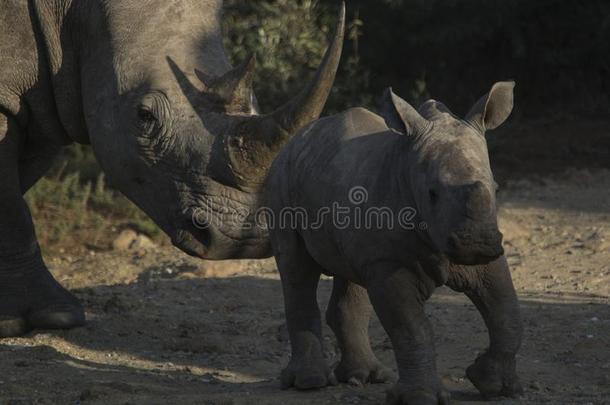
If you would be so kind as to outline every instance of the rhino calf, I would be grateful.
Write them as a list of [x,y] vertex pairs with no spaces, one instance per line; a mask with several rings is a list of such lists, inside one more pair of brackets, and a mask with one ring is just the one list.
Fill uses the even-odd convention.
[[[522,328],[518,302],[502,247],[502,235],[498,230],[496,214],[496,186],[490,166],[484,132],[499,126],[509,117],[513,106],[513,82],[499,82],[474,106],[465,119],[458,119],[441,103],[430,99],[417,110],[389,90],[384,94],[381,115],[359,108],[316,121],[292,140],[275,161],[267,180],[269,213],[267,218],[274,252],[282,280],[287,321],[293,355],[281,378],[283,387],[307,389],[325,386],[336,376],[339,381],[355,383],[382,382],[392,378],[392,373],[378,361],[370,347],[368,332],[371,304],[392,341],[399,372],[399,381],[388,394],[388,403],[429,404],[448,403],[449,398],[437,376],[432,328],[424,312],[424,304],[438,286],[445,285],[468,296],[480,311],[489,330],[490,346],[467,370],[467,376],[484,396],[515,395],[522,391],[516,372],[515,356],[521,344]],[[326,317],[337,338],[343,356],[333,375],[325,363],[322,350],[321,327],[316,291],[321,273],[334,276],[334,285]]]

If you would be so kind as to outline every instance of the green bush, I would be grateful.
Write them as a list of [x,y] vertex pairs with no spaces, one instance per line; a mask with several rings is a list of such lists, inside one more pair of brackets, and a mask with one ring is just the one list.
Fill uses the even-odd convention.
[[[225,37],[225,45],[234,63],[239,63],[253,54],[257,55],[258,67],[255,83],[255,90],[263,111],[269,111],[281,104],[299,91],[307,81],[312,79],[329,43],[337,22],[338,1],[327,5],[311,0],[267,0],[254,2],[241,0],[227,0],[225,4],[224,33]],[[344,108],[352,103],[365,104],[370,102],[370,96],[361,90],[367,87],[369,73],[359,64],[359,56],[356,51],[344,56],[341,71],[330,99],[328,111],[334,112]],[[348,40],[354,42],[358,40],[361,21],[353,15],[348,22]]]
[[[526,118],[572,114],[607,114],[610,102],[610,2],[599,0],[576,1],[550,0],[531,1],[527,0],[349,0],[348,5],[348,32],[342,63],[326,114],[359,105],[371,106],[385,86],[394,86],[397,92],[415,103],[430,97],[440,98],[458,113],[462,113],[497,80],[512,78],[518,81],[516,115]],[[234,63],[240,63],[252,54],[257,54],[258,65],[255,90],[263,111],[271,111],[297,93],[306,81],[311,79],[325,51],[336,22],[338,0],[226,0],[224,25],[225,45]],[[155,225],[131,203],[107,186],[89,147],[75,145],[68,148],[49,176],[36,185],[26,196],[38,224],[38,232],[43,242],[59,243],[67,238],[86,240],[94,245],[104,238],[103,234],[118,224],[134,226],[151,235],[161,234]]]

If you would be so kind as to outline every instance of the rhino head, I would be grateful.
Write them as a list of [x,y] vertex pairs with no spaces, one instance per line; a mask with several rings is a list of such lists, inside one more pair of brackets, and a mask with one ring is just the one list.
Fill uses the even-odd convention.
[[336,33],[314,79],[297,96],[270,114],[260,115],[251,86],[255,64],[254,57],[235,68],[230,67],[223,48],[220,25],[222,2],[218,0],[187,0],[175,1],[155,0],[151,1],[91,1],[85,10],[78,10],[87,22],[80,36],[87,46],[79,51],[83,100],[88,138],[101,165],[111,182],[141,208],[171,237],[174,244],[189,254],[208,259],[268,257],[270,253],[266,233],[255,224],[255,211],[263,182],[270,164],[283,145],[302,127],[319,117],[333,84],[342,49],[346,8],[343,4]]
[[432,100],[427,101],[417,110],[388,90],[384,97],[383,114],[389,126],[411,138],[406,170],[419,214],[428,225],[425,237],[435,249],[442,252],[454,263],[466,265],[484,264],[496,259],[504,253],[502,246],[502,235],[498,228],[496,210],[496,195],[497,187],[491,169],[484,131],[496,128],[506,120],[512,111],[514,82],[499,82],[492,87],[491,91],[477,102],[464,119],[459,119],[442,103]]

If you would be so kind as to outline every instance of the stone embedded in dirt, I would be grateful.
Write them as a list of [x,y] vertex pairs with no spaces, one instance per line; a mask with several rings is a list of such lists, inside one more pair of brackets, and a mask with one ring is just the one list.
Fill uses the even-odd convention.
[[120,251],[126,251],[130,249],[133,243],[134,243],[138,236],[136,232],[132,230],[123,230],[119,235],[113,242],[113,249]]
[[112,245],[114,250],[119,251],[144,251],[156,248],[156,246],[152,240],[146,236],[138,233],[130,229],[126,229],[120,233],[118,237],[113,241]]
[[231,260],[227,261],[218,262],[212,261],[204,261],[202,264],[203,272],[204,270],[205,277],[212,278],[226,277],[238,274],[245,273],[249,269],[252,264],[252,261],[244,260]]
[[144,235],[139,234],[132,246],[132,250],[143,251],[150,250],[156,248],[155,244],[151,239]]

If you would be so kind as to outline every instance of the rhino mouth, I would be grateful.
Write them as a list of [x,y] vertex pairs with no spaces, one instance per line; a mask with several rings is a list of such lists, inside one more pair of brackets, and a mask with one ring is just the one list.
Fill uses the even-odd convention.
[[269,236],[265,229],[259,228],[245,220],[237,227],[233,224],[226,224],[222,226],[214,226],[214,221],[205,222],[190,215],[182,224],[179,229],[172,233],[172,241],[173,245],[189,255],[202,259],[213,260],[242,259],[259,259],[271,257],[271,250]]
[[172,244],[187,254],[196,257],[204,259],[209,257],[210,253],[210,249],[209,248],[211,240],[209,231],[205,229],[199,229],[194,226],[190,226],[189,229],[184,229],[178,230],[172,238]]
[[504,253],[502,242],[503,236],[498,230],[492,230],[477,234],[465,232],[454,233],[450,235],[447,244],[446,254],[454,264],[465,265],[478,265],[487,264],[501,257]]

